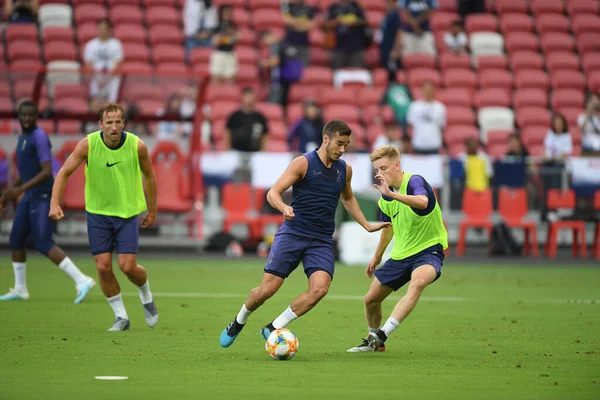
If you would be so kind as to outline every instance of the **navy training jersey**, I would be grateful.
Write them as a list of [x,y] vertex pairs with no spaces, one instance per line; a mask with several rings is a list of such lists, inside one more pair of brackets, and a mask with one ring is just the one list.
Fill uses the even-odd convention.
[[[19,135],[16,151],[18,172],[23,185],[42,171],[41,163],[46,162],[51,162],[51,144],[49,138],[41,128],[37,127],[32,133],[23,133]],[[38,185],[28,190],[24,195],[35,197],[44,197],[44,195],[51,195],[54,179],[52,175],[50,177]]]
[[313,237],[331,238],[335,229],[335,215],[340,196],[346,181],[346,162],[342,160],[335,161],[330,168],[326,167],[319,157],[316,150],[303,155],[309,161],[305,177],[292,186],[292,205],[295,216],[293,220],[283,222],[286,226],[301,234]]

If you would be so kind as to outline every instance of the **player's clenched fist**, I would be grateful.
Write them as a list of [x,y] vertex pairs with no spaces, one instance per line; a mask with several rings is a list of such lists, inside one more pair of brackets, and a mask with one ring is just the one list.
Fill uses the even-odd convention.
[[50,206],[49,217],[51,218],[58,221],[65,217],[63,211],[59,205],[52,205]]
[[282,212],[284,216],[285,220],[292,220],[295,216],[293,209],[291,206],[285,206],[282,211]]

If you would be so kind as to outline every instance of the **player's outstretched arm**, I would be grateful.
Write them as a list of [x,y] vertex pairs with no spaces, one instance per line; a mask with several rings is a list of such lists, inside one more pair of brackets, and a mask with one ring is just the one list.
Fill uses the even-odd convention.
[[382,175],[376,175],[375,178],[381,183],[372,185],[381,192],[385,196],[393,199],[400,202],[413,208],[422,210],[427,208],[429,201],[428,197],[424,194],[414,195],[405,195],[394,192],[391,191],[389,185],[386,180]]
[[87,158],[88,154],[88,141],[87,137],[79,142],[59,171],[55,179],[52,191],[49,216],[55,220],[59,220],[63,218],[64,214],[60,206],[65,188],[68,179]]
[[385,227],[381,232],[380,239],[372,259],[369,263],[367,267],[365,272],[367,277],[371,278],[377,266],[381,263],[383,255],[389,244],[394,235],[392,227]]
[[141,170],[144,175],[146,183],[146,190],[148,194],[148,212],[142,223],[143,228],[151,225],[155,222],[157,213],[157,185],[155,173],[152,162],[147,146],[139,139],[138,146],[138,152],[140,167]]
[[292,207],[285,204],[282,198],[282,194],[287,190],[295,183],[304,178],[308,168],[308,160],[303,156],[299,156],[293,160],[282,174],[277,180],[271,189],[267,192],[267,200],[272,207],[280,211],[284,216],[286,220],[292,220],[295,216]]
[[353,193],[351,185],[352,174],[353,174],[351,166],[347,163],[346,183],[341,194],[341,201],[347,211],[363,228],[369,232],[375,232],[391,225],[391,223],[387,222],[371,224],[367,221]]

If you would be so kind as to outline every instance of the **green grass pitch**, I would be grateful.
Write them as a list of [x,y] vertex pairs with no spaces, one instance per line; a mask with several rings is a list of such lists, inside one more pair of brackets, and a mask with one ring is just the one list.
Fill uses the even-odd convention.
[[[366,399],[371,398],[436,399],[599,399],[600,391],[600,269],[596,266],[579,267],[573,266],[462,265],[452,260],[445,265],[442,278],[426,290],[420,304],[388,341],[386,353],[351,354],[344,351],[360,342],[366,331],[361,298],[370,283],[361,268],[338,266],[330,293],[314,310],[287,326],[299,337],[299,353],[292,361],[272,361],[267,355],[258,330],[285,309],[293,297],[308,287],[303,271],[297,270],[274,298],[252,315],[246,327],[233,346],[224,350],[217,344],[220,333],[238,311],[249,289],[262,279],[262,260],[212,260],[201,257],[187,259],[141,256],[139,261],[147,268],[161,318],[157,328],[147,328],[136,288],[118,273],[132,327],[129,332],[107,333],[113,321],[112,311],[97,285],[84,304],[74,305],[75,290],[69,278],[43,258],[31,257],[28,263],[29,302],[0,302],[0,399],[233,399],[271,399]],[[0,268],[0,287],[4,290],[13,284],[12,269],[7,258]],[[91,256],[73,259],[86,273],[96,276]],[[95,381],[96,375],[128,375],[127,381]],[[384,321],[395,302],[390,298],[384,305]]]

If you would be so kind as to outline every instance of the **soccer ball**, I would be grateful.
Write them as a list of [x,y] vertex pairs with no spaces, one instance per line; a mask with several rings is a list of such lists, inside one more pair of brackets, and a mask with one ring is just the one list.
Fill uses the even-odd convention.
[[296,354],[298,350],[298,340],[294,333],[287,329],[275,329],[269,336],[265,344],[267,353],[272,359],[281,360],[288,360],[293,358]]

